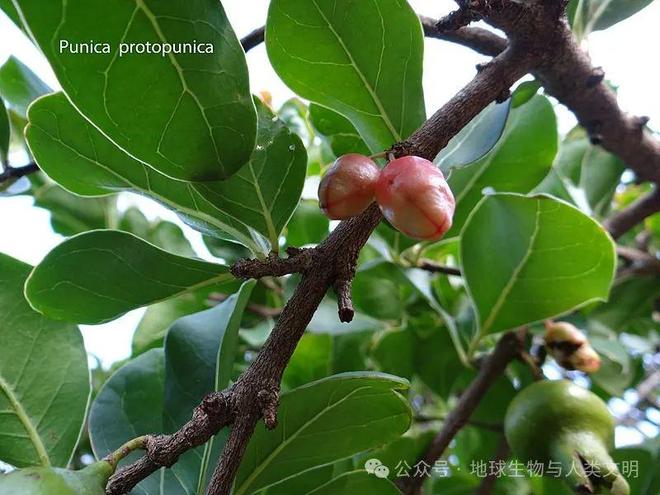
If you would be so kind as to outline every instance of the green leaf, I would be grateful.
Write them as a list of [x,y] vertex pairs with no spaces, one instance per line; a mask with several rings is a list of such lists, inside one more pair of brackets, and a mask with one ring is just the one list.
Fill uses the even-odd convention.
[[242,245],[234,242],[205,235],[203,239],[205,245],[211,254],[215,257],[223,259],[225,263],[229,265],[234,263],[240,259],[252,257],[250,251]]
[[0,253],[0,343],[0,418],[0,459],[17,467],[37,465],[67,467],[72,458],[81,434],[90,394],[90,381],[86,355],[81,334],[75,326],[49,320],[31,309],[23,295],[23,285],[32,267]]
[[71,193],[39,174],[31,175],[29,180],[32,184],[32,193],[35,206],[46,209],[50,214],[50,222],[54,231],[64,236],[70,236],[91,230],[108,228],[114,224],[117,216],[116,201],[114,197],[87,198],[78,196]]
[[601,358],[601,366],[598,371],[590,375],[591,379],[601,388],[611,395],[616,396],[622,396],[624,392],[631,384],[634,377],[635,371],[630,358],[626,349],[623,345],[616,340],[612,340],[591,336],[590,343]]
[[[243,284],[240,290],[221,304],[211,309],[184,317],[176,321],[169,330],[165,342],[166,371],[165,388],[164,419],[163,423],[167,431],[175,431],[191,418],[193,410],[209,392],[223,390],[229,385],[237,352],[238,342],[238,333],[243,312],[256,282],[250,281]],[[184,485],[192,488],[189,493],[195,494],[204,492],[209,474],[209,466],[214,465],[225,439],[226,431],[194,451],[186,453],[172,469],[178,479],[184,481]]]
[[398,320],[403,316],[405,300],[412,292],[411,288],[401,281],[401,277],[397,277],[398,270],[392,263],[381,261],[376,261],[361,266],[353,282],[353,301],[357,309],[369,316],[383,320]]
[[602,217],[609,213],[613,197],[625,168],[623,161],[616,156],[607,152],[601,147],[592,145],[582,130],[577,129],[571,132],[562,144],[551,174],[536,188],[535,192],[551,194],[574,204],[590,214]]
[[22,29],[22,25],[18,13],[11,0],[0,0],[0,10],[2,10],[16,26]]
[[258,492],[258,495],[278,495],[307,494],[311,491],[330,481],[333,476],[334,467],[333,464],[312,469],[304,472],[299,475],[289,478],[278,484],[272,485],[265,489]]
[[504,133],[493,149],[485,156],[474,164],[453,171],[448,181],[456,199],[456,209],[452,228],[447,236],[458,235],[469,214],[481,199],[485,188],[489,188],[499,192],[513,192],[528,193],[548,174],[557,150],[557,132],[555,115],[551,103],[544,96],[535,96],[526,104],[516,109],[511,110]]
[[316,334],[306,333],[299,342],[294,353],[285,370],[282,380],[287,389],[292,389],[313,381],[321,379],[331,374],[332,370],[333,352],[333,339],[331,335],[327,334]]
[[384,444],[398,437],[408,429],[411,419],[411,411],[407,402],[399,393],[407,390],[408,382],[393,376],[375,373],[350,373],[334,376],[303,386],[282,396],[277,429],[270,431],[259,425],[248,446],[239,471],[234,491],[235,495],[245,495],[259,490],[314,467],[331,463],[370,448]]
[[635,322],[649,315],[653,312],[655,302],[660,296],[660,285],[656,276],[651,275],[643,277],[636,277],[626,280],[618,281],[613,288],[609,300],[596,308],[588,316],[589,327],[596,329],[603,328],[619,333],[630,331]]
[[447,145],[436,157],[434,161],[446,176],[453,169],[462,167],[478,160],[490,151],[498,142],[504,131],[511,107],[511,98],[502,103],[492,103],[467,124],[458,134],[451,139]]
[[288,225],[286,235],[287,245],[299,247],[310,244],[318,244],[327,237],[329,230],[329,220],[321,211],[317,201],[308,201],[304,200],[299,203]]
[[594,31],[606,29],[633,15],[651,4],[653,0],[572,0],[568,8],[569,19],[574,30],[580,38],[586,36]]
[[9,152],[10,137],[11,133],[9,117],[3,98],[0,98],[0,166],[6,166]]
[[534,79],[534,80],[522,82],[515,90],[512,95],[511,100],[512,108],[517,108],[525,104],[535,96],[542,85],[538,80]]
[[132,233],[146,241],[172,253],[182,256],[192,257],[196,254],[181,228],[173,223],[159,219],[153,221],[149,221],[142,212],[141,210],[135,207],[130,207],[124,212],[119,221],[119,230],[121,230]]
[[301,96],[331,109],[348,118],[374,153],[388,149],[393,144],[406,138],[416,130],[425,119],[422,84],[423,34],[420,22],[408,3],[395,0],[382,0],[378,2],[356,2],[348,0],[273,0],[270,5],[266,28],[266,44],[269,57],[276,72],[289,87]]
[[370,151],[353,124],[349,120],[338,113],[325,107],[312,103],[309,107],[309,115],[314,128],[327,139],[333,152],[336,156],[340,156],[350,153],[357,153],[365,155],[369,155]]
[[486,197],[470,216],[462,233],[461,246],[462,272],[477,312],[481,336],[567,313],[592,301],[605,300],[608,296],[616,265],[616,259],[613,242],[602,226],[570,205],[544,196],[528,197],[512,194],[499,194]]
[[368,474],[366,471],[360,470],[342,474],[327,483],[308,493],[308,495],[352,495],[356,494],[365,495],[398,495],[401,493],[394,484],[387,479],[381,479],[372,474]]
[[171,254],[156,247],[128,233],[109,230],[100,230],[85,233],[72,237],[52,250],[34,270],[26,283],[26,294],[32,306],[39,311],[53,318],[89,324],[97,324],[113,320],[131,310],[194,290],[234,280],[227,267]]
[[308,107],[303,101],[295,97],[284,102],[277,112],[278,117],[284,122],[291,131],[298,135],[307,146],[312,146],[315,137],[313,129],[309,120],[309,112]]
[[41,168],[54,180],[72,192],[86,196],[96,196],[126,190],[145,194],[173,209],[195,228],[218,237],[229,236],[256,252],[263,250],[255,239],[252,228],[271,241],[273,249],[277,249],[277,239],[298,203],[304,182],[306,162],[305,151],[299,139],[294,135],[262,104],[258,104],[260,123],[257,146],[251,160],[232,178],[222,182],[190,184],[170,179],[126,155],[84,120],[74,109],[63,94],[57,94],[42,99],[30,109],[30,124],[27,130],[28,140],[32,151]]
[[[102,458],[120,447],[126,442],[141,435],[164,432],[164,428],[161,413],[164,401],[164,353],[162,349],[153,349],[126,364],[113,374],[103,386],[92,404],[89,419],[89,431],[92,448],[97,458]],[[160,495],[174,493],[185,493],[184,488],[175,478],[171,470],[161,469],[138,484],[131,493],[137,495]],[[134,462],[142,456],[142,452],[134,452],[125,458],[119,465],[126,465]]]
[[420,433],[412,435],[408,434],[395,440],[381,448],[366,452],[358,456],[355,463],[359,467],[363,467],[368,460],[374,458],[379,460],[382,464],[388,468],[390,472],[388,478],[395,481],[397,477],[397,465],[406,464],[413,467],[426,452],[429,445],[435,436],[435,432],[431,430],[427,430]]
[[[50,63],[61,85],[77,109],[111,140],[136,159],[173,178],[194,181],[216,180],[229,177],[248,161],[255,145],[256,117],[249,89],[248,73],[244,53],[221,5],[210,0],[195,3],[179,0],[164,3],[152,0],[129,2],[118,0],[92,0],[85,2],[53,2],[45,6],[38,0],[13,0],[25,25]],[[123,43],[144,44],[146,41],[156,45],[190,43],[212,45],[213,53],[189,54],[154,54],[118,53]],[[62,43],[89,43],[89,39],[109,43],[111,54],[78,54],[62,47]]]
[[132,352],[134,356],[138,355],[152,348],[162,347],[167,329],[178,319],[186,315],[202,311],[209,308],[209,295],[214,291],[214,287],[205,287],[198,290],[185,293],[177,297],[158,303],[149,306],[134,333],[132,343]]
[[26,118],[28,106],[39,97],[51,92],[51,88],[47,85],[23,63],[12,55],[0,68],[0,95],[6,102],[9,108],[17,112],[19,116]]

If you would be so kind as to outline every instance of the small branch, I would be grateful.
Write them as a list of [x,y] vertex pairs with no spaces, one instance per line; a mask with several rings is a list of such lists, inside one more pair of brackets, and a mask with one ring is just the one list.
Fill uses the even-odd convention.
[[305,273],[311,265],[314,251],[310,249],[289,248],[287,251],[289,258],[281,258],[276,254],[269,255],[265,260],[255,259],[242,259],[235,263],[231,268],[231,272],[236,278],[245,279],[259,279],[264,277],[273,276],[277,277],[297,273]]
[[417,267],[424,270],[434,273],[441,273],[449,275],[458,276],[462,276],[460,269],[439,264],[429,260],[421,260]]
[[488,30],[481,28],[471,27],[462,27],[453,31],[440,31],[437,27],[437,21],[428,17],[419,15],[426,37],[433,38],[462,45],[471,49],[479,53],[493,57],[498,55],[506,49],[508,44],[507,40]]
[[136,450],[145,450],[148,436],[141,436],[131,440],[127,442],[118,449],[107,456],[103,459],[112,465],[113,469],[116,469],[117,464],[129,454]]
[[232,421],[234,412],[231,406],[230,393],[223,392],[209,394],[193,412],[192,419],[179,430],[171,435],[151,436],[144,437],[144,445],[148,453],[135,463],[120,470],[111,477],[106,488],[106,495],[123,495],[129,492],[141,481],[162,467],[169,467],[174,464],[183,453],[206,442],[221,429]]
[[265,26],[256,29],[241,39],[240,42],[243,48],[246,53],[253,48],[264,42],[265,38]]
[[[477,376],[460,398],[454,409],[449,413],[441,431],[436,436],[420,461],[428,465],[434,465],[435,461],[439,459],[456,435],[468,422],[472,414],[492,385],[505,370],[509,363],[518,357],[524,348],[524,332],[509,332],[501,338],[492,354],[486,359],[481,367]],[[413,495],[422,485],[427,477],[423,472],[420,475],[402,479],[398,484],[405,495]]]
[[633,276],[660,275],[660,260],[647,252],[639,250],[635,248],[624,246],[617,246],[617,255],[628,264],[620,269],[617,274],[617,279],[627,278]]
[[16,179],[38,172],[40,169],[36,163],[33,162],[27,165],[19,167],[6,167],[0,175],[0,184],[1,184],[10,180]]
[[653,191],[637,200],[623,209],[617,212],[603,222],[604,227],[608,230],[614,239],[618,239],[645,219],[650,216],[660,211],[660,186],[656,186]]

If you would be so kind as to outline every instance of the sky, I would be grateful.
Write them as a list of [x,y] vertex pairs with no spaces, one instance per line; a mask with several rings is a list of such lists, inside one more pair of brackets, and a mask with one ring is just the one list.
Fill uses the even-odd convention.
[[[660,2],[655,2],[640,13],[603,32],[593,33],[585,45],[591,55],[594,65],[603,67],[607,78],[618,87],[618,96],[622,108],[634,114],[649,116],[651,128],[660,129],[660,98],[655,97],[659,82],[656,50],[660,45],[660,31],[657,27],[657,21],[660,17]],[[36,264],[63,239],[50,228],[48,211],[33,207],[30,197],[0,198],[0,251],[30,264]],[[425,48],[424,73],[424,84],[427,112],[431,114],[466,84],[474,76],[476,64],[488,59],[464,47],[437,40],[427,40]],[[97,356],[106,367],[116,361],[130,356],[131,335],[145,310],[136,310],[111,323],[91,327],[81,326],[88,352]],[[55,77],[39,52],[4,15],[0,12],[0,65],[10,54],[18,57],[54,89],[59,87]],[[263,43],[247,54],[252,92],[270,91],[276,108],[294,94],[282,83],[269,64]],[[242,37],[265,22],[269,1],[265,0],[223,0],[222,3],[238,36]],[[145,198],[124,194],[120,198],[120,207],[138,205],[149,218],[160,217],[181,224],[173,213]],[[437,18],[445,15],[456,7],[451,0],[410,0],[409,2],[418,13]],[[576,124],[571,112],[558,105],[556,110],[561,131],[565,133]],[[202,257],[209,256],[201,241],[199,234],[183,226],[189,239]]]

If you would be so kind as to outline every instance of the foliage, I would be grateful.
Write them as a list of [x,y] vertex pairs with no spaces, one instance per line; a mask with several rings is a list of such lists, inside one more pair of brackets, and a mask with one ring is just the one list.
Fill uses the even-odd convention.
[[[300,278],[295,275],[243,283],[229,269],[240,257],[263,258],[283,250],[321,244],[333,227],[307,191],[317,189],[322,170],[345,153],[381,153],[410,136],[425,120],[422,80],[424,40],[419,20],[406,1],[271,0],[266,29],[266,48],[276,74],[298,95],[276,110],[250,94],[246,58],[219,1],[100,0],[60,2],[0,0],[0,7],[31,36],[57,75],[62,91],[54,92],[20,61],[11,57],[0,69],[0,162],[28,153],[42,170],[1,193],[26,195],[50,214],[53,229],[66,238],[34,268],[0,253],[0,460],[15,467],[80,465],[106,455],[140,434],[173,432],[186,422],[207,393],[228,387],[254,360]],[[411,469],[475,375],[474,366],[507,330],[528,327],[532,349],[539,348],[542,320],[564,318],[584,329],[604,364],[591,378],[561,369],[548,359],[545,371],[584,382],[605,401],[626,401],[657,368],[659,286],[657,272],[636,273],[637,261],[616,260],[615,243],[601,223],[646,193],[646,186],[629,183],[624,162],[591,141],[579,126],[560,140],[553,104],[534,81],[527,81],[506,102],[489,105],[435,157],[457,200],[454,225],[444,240],[432,243],[410,240],[383,220],[360,255],[352,290],[355,315],[351,324],[340,323],[332,292],[320,303],[283,375],[279,423],[272,432],[260,424],[247,447],[234,488],[235,495],[396,494],[400,469]],[[444,456],[425,493],[472,493],[481,482],[474,463],[496,457],[505,411],[517,392],[532,381],[529,369],[516,362],[498,380]],[[141,482],[132,493],[150,495],[203,494],[230,430],[226,427],[211,441],[184,454],[172,469],[163,469]],[[147,309],[133,336],[132,356],[109,371],[95,368],[90,379],[84,344],[76,324],[101,324],[142,306]],[[196,39],[214,44],[215,56],[62,55],[51,42],[60,37],[80,42],[101,38],[110,42]],[[649,2],[575,1],[570,12],[574,28],[581,37],[624,19]],[[629,481],[639,495],[657,494],[659,449],[656,441],[615,451],[615,459],[640,460],[642,477]],[[660,243],[660,217],[655,214],[616,242],[637,250],[643,237],[647,256],[657,260]],[[562,494],[553,481],[524,476],[499,480],[493,493]],[[183,222],[148,218],[139,208],[121,206],[135,192],[172,210]],[[632,403],[622,426],[652,423],[653,395]],[[376,457],[390,470],[388,476],[374,476],[364,464]],[[429,265],[453,268],[452,275],[427,270]],[[198,250],[200,233],[211,256]]]

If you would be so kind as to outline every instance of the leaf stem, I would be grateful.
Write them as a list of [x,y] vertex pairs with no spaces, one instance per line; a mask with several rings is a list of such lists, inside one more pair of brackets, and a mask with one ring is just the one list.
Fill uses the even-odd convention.
[[145,435],[130,440],[124,444],[116,450],[104,458],[115,470],[118,463],[127,456],[131,453],[136,450],[146,450],[146,444],[147,436]]

